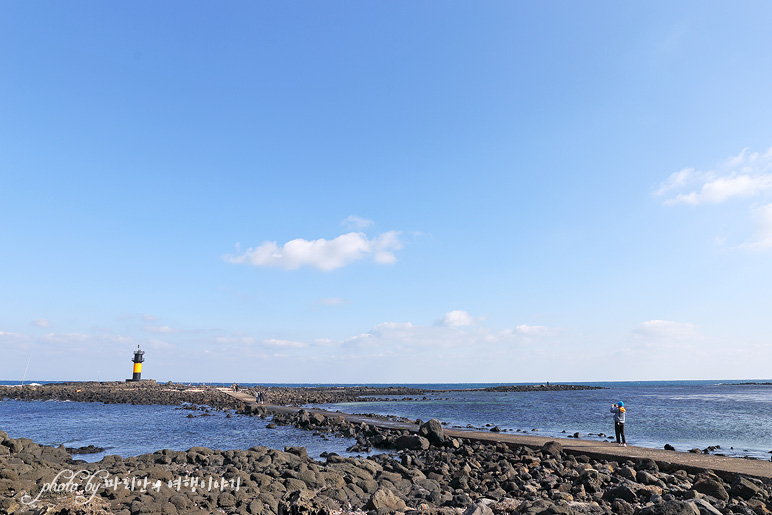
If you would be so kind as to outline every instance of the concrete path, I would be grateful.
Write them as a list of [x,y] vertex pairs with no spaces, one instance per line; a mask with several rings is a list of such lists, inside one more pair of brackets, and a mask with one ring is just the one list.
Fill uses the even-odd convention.
[[[576,455],[580,454],[599,459],[622,461],[627,459],[650,458],[659,463],[673,464],[690,471],[713,470],[716,474],[731,479],[736,474],[765,478],[772,478],[772,461],[766,461],[673,451],[668,451],[634,446],[620,447],[615,443],[589,440],[545,437],[521,434],[484,432],[453,429],[445,429],[445,435],[485,443],[505,443],[511,446],[526,446],[539,449],[547,441],[557,441],[562,445],[564,452]],[[303,408],[312,413],[319,413],[329,416],[340,416],[353,423],[363,422],[379,427],[393,429],[404,429],[415,432],[419,428],[414,424],[315,409]],[[251,406],[257,406],[254,396],[243,392],[234,392],[226,388],[221,388],[222,391]],[[295,412],[302,408],[267,405],[263,405],[266,409],[276,412]]]

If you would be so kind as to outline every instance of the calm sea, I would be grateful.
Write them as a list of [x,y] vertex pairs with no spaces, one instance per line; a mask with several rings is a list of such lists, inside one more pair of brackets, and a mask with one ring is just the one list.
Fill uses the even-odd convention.
[[[445,392],[437,390],[476,388],[492,385],[482,384],[452,384],[406,385],[432,390],[425,399],[333,404],[323,407],[344,412],[390,414],[424,419],[438,418],[450,427],[487,429],[490,423],[513,433],[518,430],[538,435],[563,437],[578,432],[581,438],[600,440],[598,433],[614,435],[610,404],[622,400],[627,408],[626,433],[630,444],[659,448],[671,443],[678,451],[720,445],[716,452],[732,456],[748,456],[769,460],[772,442],[772,386],[740,384],[747,382],[771,382],[767,380],[744,381],[695,381],[583,383],[608,388],[604,390],[554,392],[494,393],[475,391]],[[271,430],[265,428],[266,420],[236,415],[227,419],[224,412],[213,412],[213,416],[188,418],[189,411],[170,406],[151,406],[45,401],[26,402],[7,400],[0,403],[0,428],[12,437],[27,437],[44,444],[77,447],[91,444],[106,448],[105,453],[81,456],[89,461],[101,459],[106,453],[130,456],[165,448],[183,450],[197,445],[221,449],[245,449],[257,445],[279,448],[289,445],[303,445],[314,457],[325,451],[343,454],[353,440],[341,438],[322,439],[309,432],[283,427]],[[293,384],[284,386],[313,386]]]

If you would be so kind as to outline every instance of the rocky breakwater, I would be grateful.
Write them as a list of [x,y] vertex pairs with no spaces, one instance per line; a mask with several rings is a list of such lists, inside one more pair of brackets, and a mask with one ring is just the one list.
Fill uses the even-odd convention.
[[210,406],[220,409],[239,409],[243,403],[214,387],[191,387],[170,383],[159,384],[154,381],[143,381],[139,382],[79,382],[51,383],[43,385],[0,386],[0,398],[26,400],[64,400],[84,402],[96,402],[107,403],[180,405],[185,403]]
[[[237,409],[243,407],[243,402],[236,399],[214,386],[189,386],[177,383],[158,383],[154,381],[142,381],[140,382],[71,382],[18,386],[0,386],[0,398],[28,400],[64,400],[88,402],[179,405],[185,403],[210,406],[220,409]],[[259,392],[263,394],[266,404],[293,406],[379,400],[385,400],[389,396],[400,397],[410,395],[423,395],[424,390],[402,387],[264,387],[242,388],[238,390],[254,396]]]
[[583,385],[561,384],[548,384],[530,385],[515,385],[491,387],[484,388],[483,391],[492,392],[525,392],[548,391],[565,391],[588,390],[595,390],[608,389],[604,387]]
[[323,462],[309,459],[304,448],[230,450],[226,451],[197,447],[184,451],[165,450],[130,458],[108,456],[96,464],[72,460],[63,448],[42,447],[27,439],[10,439],[0,431],[0,513],[38,515],[91,514],[202,514],[206,513],[314,515],[350,512],[424,514],[581,514],[666,515],[769,514],[771,487],[769,481],[739,476],[726,480],[708,471],[692,473],[648,460],[615,462],[563,454],[560,444],[550,441],[540,449],[510,448],[503,444],[490,445],[445,439],[439,426],[427,422],[424,432],[428,445],[361,459],[329,454]]
[[347,402],[375,401],[388,400],[392,401],[404,396],[417,395],[424,395],[426,390],[404,387],[389,386],[385,387],[348,386],[344,387],[277,387],[273,386],[267,387],[259,386],[243,390],[252,394],[263,393],[267,404],[291,406],[301,406],[311,404],[327,404]]

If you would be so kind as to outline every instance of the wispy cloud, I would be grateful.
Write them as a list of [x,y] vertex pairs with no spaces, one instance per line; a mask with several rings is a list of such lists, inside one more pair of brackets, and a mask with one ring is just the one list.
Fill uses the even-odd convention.
[[151,314],[147,314],[147,313],[142,315],[142,319],[143,321],[152,322],[159,320],[160,319],[156,316]]
[[271,338],[262,340],[248,336],[232,336],[234,337],[221,336],[214,339],[216,343],[223,345],[234,345],[237,347],[249,348],[254,347],[264,347],[290,349],[297,349],[306,348],[310,345],[306,343],[292,340]]
[[772,191],[772,147],[764,153],[749,153],[746,147],[736,156],[732,157],[717,165],[712,170],[702,171],[691,168],[686,168],[670,175],[655,191],[658,196],[671,195],[663,201],[667,204],[713,204],[722,203],[734,198],[754,197]]
[[[758,221],[758,234],[754,241],[744,243],[739,247],[750,250],[760,250],[772,247],[772,212],[769,208],[772,204],[759,207],[756,199],[767,199],[772,193],[772,147],[763,153],[749,152],[747,147],[738,154],[728,159],[709,170],[704,171],[693,168],[686,168],[672,174],[655,189],[655,195],[662,197],[665,205],[675,205],[679,204],[696,206],[722,204],[733,200],[747,202],[749,212],[753,214]],[[726,240],[722,237],[717,240],[722,243]]]
[[50,320],[44,318],[40,318],[30,322],[30,326],[31,325],[36,327],[47,328],[51,326],[51,324]]
[[308,344],[302,342],[280,339],[265,339],[262,343],[267,346],[271,347],[280,348],[304,348],[308,347]]
[[436,325],[447,327],[462,327],[474,325],[475,319],[467,312],[463,310],[454,310],[445,314],[441,319],[437,321]]
[[545,336],[555,334],[556,330],[545,326],[535,325],[530,325],[522,324],[515,327],[513,333],[528,337],[534,337]]
[[27,343],[31,341],[32,338],[28,335],[23,334],[0,331],[0,343],[6,344],[10,344],[20,346],[26,346]]
[[363,232],[352,232],[329,240],[322,238],[314,240],[294,239],[280,246],[275,242],[267,241],[254,248],[249,248],[241,255],[227,255],[222,258],[228,262],[238,264],[247,264],[260,267],[273,267],[292,270],[307,266],[326,271],[337,269],[359,260],[369,258],[380,264],[390,264],[396,262],[397,258],[394,252],[403,248],[397,231],[390,231],[369,239]]
[[367,332],[352,337],[340,343],[343,347],[356,348],[367,348],[385,353],[391,353],[397,351],[405,353],[414,352],[419,353],[439,348],[452,349],[463,352],[479,352],[482,348],[487,352],[495,347],[510,348],[533,343],[536,339],[554,336],[558,330],[542,326],[519,325],[515,328],[494,331],[480,325],[481,317],[475,317],[463,310],[455,310],[447,313],[432,326],[417,325],[409,322],[386,322],[377,325]]
[[690,341],[699,340],[703,338],[698,331],[696,326],[692,324],[662,320],[651,320],[642,323],[635,327],[632,332],[635,337],[641,339],[680,341]]
[[367,219],[354,215],[350,215],[341,222],[343,226],[356,231],[361,231],[369,227],[374,225],[374,221]]

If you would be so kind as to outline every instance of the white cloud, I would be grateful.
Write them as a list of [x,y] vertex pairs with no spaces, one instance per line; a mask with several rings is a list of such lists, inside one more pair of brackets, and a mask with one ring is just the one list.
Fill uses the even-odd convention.
[[479,353],[482,347],[488,352],[496,348],[503,351],[531,342],[535,339],[556,335],[557,330],[542,326],[519,325],[514,329],[493,331],[478,324],[481,318],[475,320],[468,312],[461,310],[448,312],[432,326],[415,325],[409,322],[389,322],[378,324],[368,332],[351,337],[340,343],[343,347],[375,350],[385,353],[417,354],[439,348],[448,349],[451,354]]
[[340,223],[348,228],[357,231],[361,231],[375,224],[373,220],[365,219],[355,215],[350,215]]
[[748,148],[744,149],[736,156],[730,158],[707,171],[699,171],[692,168],[687,168],[673,174],[656,189],[656,194],[661,197],[670,192],[678,192],[675,196],[665,200],[665,204],[676,204],[681,203],[694,205],[723,203],[730,199],[757,196],[772,190],[772,147],[765,153],[748,153]]
[[544,335],[551,334],[554,330],[544,326],[531,326],[523,324],[516,326],[515,331],[516,333],[524,336],[535,337]]
[[665,193],[674,189],[678,189],[682,188],[688,184],[695,173],[694,168],[687,168],[674,173],[664,182],[660,186],[655,193],[660,196],[665,194]]
[[258,340],[252,337],[246,336],[237,336],[233,337],[218,337],[214,338],[215,342],[222,345],[234,344],[242,348],[265,347],[291,349],[297,349],[309,347],[307,343],[283,339],[270,339]]
[[331,240],[323,239],[311,240],[299,239],[291,240],[280,247],[276,242],[267,241],[255,248],[250,248],[240,255],[227,255],[223,258],[230,263],[243,264],[264,267],[275,267],[291,270],[297,269],[303,266],[308,266],[327,271],[342,267],[358,260],[370,257],[377,263],[386,264],[397,262],[393,252],[402,248],[398,231],[390,231],[370,239],[364,233],[353,232],[339,236]]
[[288,340],[278,339],[265,339],[262,343],[267,346],[271,347],[282,348],[304,348],[308,347],[308,344],[301,342]]
[[48,319],[42,318],[38,319],[37,319],[30,322],[30,325],[38,327],[46,328],[51,326],[51,322]]
[[467,312],[463,310],[454,310],[445,314],[436,324],[447,327],[465,327],[474,325],[475,321],[473,317]]
[[657,340],[678,341],[691,341],[703,339],[695,325],[688,323],[684,323],[662,320],[651,320],[642,323],[633,329],[633,335],[638,338],[643,339]]
[[27,343],[31,340],[30,336],[17,333],[12,333],[8,332],[0,331],[0,342],[5,343],[17,345],[22,345]]
[[142,320],[145,321],[151,322],[159,320],[159,318],[158,317],[151,314],[147,314],[147,313],[142,315]]
[[[699,171],[692,168],[687,168],[673,174],[656,189],[655,194],[664,198],[663,203],[667,205],[684,204],[693,206],[725,203],[731,200],[747,202],[748,209],[756,212],[759,222],[758,235],[755,241],[742,244],[740,248],[751,250],[760,250],[772,247],[772,230],[768,205],[759,209],[757,204],[751,203],[751,199],[768,198],[772,193],[772,147],[764,153],[749,153],[747,148],[742,150],[739,154],[728,159],[707,171]],[[726,240],[721,236],[721,244]]]
[[722,203],[734,197],[752,197],[772,189],[772,175],[732,175],[725,177],[719,177],[704,183],[699,191],[693,191],[687,194],[680,194],[666,202],[673,204],[682,203],[695,205],[705,203]]

